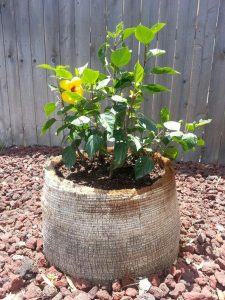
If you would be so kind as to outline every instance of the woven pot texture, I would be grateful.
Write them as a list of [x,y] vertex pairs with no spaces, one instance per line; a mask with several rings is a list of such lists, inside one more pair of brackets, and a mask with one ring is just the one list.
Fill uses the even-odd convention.
[[165,171],[161,178],[151,186],[138,189],[110,190],[103,190],[80,185],[56,176],[55,165],[62,161],[60,156],[47,161],[45,168],[45,181],[42,199],[43,219],[43,236],[44,252],[50,263],[56,266],[62,271],[76,278],[86,278],[97,284],[107,284],[115,278],[121,278],[124,274],[129,273],[135,277],[142,276],[164,269],[171,265],[178,255],[180,224],[179,212],[176,191],[174,172],[168,160],[160,158],[160,163],[164,163]]

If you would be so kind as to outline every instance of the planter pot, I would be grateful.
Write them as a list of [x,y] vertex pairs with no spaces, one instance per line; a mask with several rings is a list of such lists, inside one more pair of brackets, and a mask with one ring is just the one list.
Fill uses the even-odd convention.
[[172,264],[177,257],[179,242],[180,222],[174,174],[169,161],[163,158],[159,161],[165,165],[165,173],[151,186],[138,189],[110,190],[103,190],[75,184],[56,175],[55,167],[61,160],[60,156],[46,162],[44,190],[42,199],[43,217],[43,236],[44,252],[50,263],[56,266],[64,272],[78,278],[85,278],[90,280],[94,283],[108,284],[112,279],[121,278],[126,272],[135,276],[141,276],[164,269]]

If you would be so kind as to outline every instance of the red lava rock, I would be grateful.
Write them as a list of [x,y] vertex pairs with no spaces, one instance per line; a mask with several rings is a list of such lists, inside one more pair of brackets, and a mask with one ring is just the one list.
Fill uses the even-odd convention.
[[118,292],[114,292],[114,290],[112,294],[113,300],[120,300],[124,295],[125,297],[125,291]]
[[43,246],[43,240],[39,238],[37,240],[36,247],[36,251],[38,251],[38,252],[42,250]]
[[203,286],[207,284],[208,282],[207,278],[205,277],[197,277],[199,278],[195,278],[195,282],[201,286]]
[[95,298],[97,293],[99,289],[97,286],[93,286],[95,287],[92,287],[90,291],[89,290],[88,294],[90,298],[90,299],[94,299]]
[[60,291],[64,297],[67,296],[72,296],[72,294],[67,288],[63,287],[62,288],[61,286]]
[[175,288],[176,283],[172,275],[170,274],[168,274],[165,280],[165,284],[171,289]]
[[129,296],[126,295],[122,297],[121,300],[129,300],[133,299]]
[[5,243],[0,241],[0,251],[4,251],[6,248],[6,244]]
[[215,277],[220,284],[224,287],[225,287],[225,272],[223,271],[220,272],[218,271],[215,272]]
[[58,288],[65,287],[69,286],[68,285],[68,283],[66,279],[67,278],[62,278],[59,280],[55,281],[54,285]]
[[24,298],[27,299],[37,299],[42,298],[42,292],[40,288],[40,287],[37,286],[33,283],[31,283],[26,289],[26,291],[24,295]]
[[112,285],[112,290],[115,292],[120,292],[121,290],[121,283],[117,280],[113,282]]
[[161,289],[163,293],[163,297],[164,297],[168,294],[170,290],[169,289],[165,283],[161,283],[159,286],[160,290]]
[[138,295],[138,291],[134,288],[130,287],[131,288],[127,288],[126,291],[126,295],[131,297],[134,298]]
[[153,286],[157,286],[157,288],[160,284],[160,280],[158,275],[157,274],[153,274],[149,276],[148,279]]
[[192,292],[186,292],[188,293],[183,293],[183,295],[182,295],[184,299],[185,300],[209,300],[209,298],[203,294],[202,293]]
[[216,289],[217,283],[216,277],[213,275],[212,274],[209,278],[209,282],[210,286],[214,289]]
[[164,294],[162,290],[158,287],[154,286],[152,286],[149,291],[156,299],[160,299],[162,298]]
[[84,279],[80,278],[82,279],[73,280],[74,282],[75,287],[80,290],[85,291],[89,290],[91,288],[91,284],[88,280]]
[[36,249],[37,239],[33,237],[29,238],[26,242],[26,247],[30,249],[35,250]]
[[76,295],[74,299],[77,300],[90,300],[91,299],[89,294],[85,292],[81,291],[83,292],[81,292],[77,295]]
[[47,267],[48,265],[48,263],[45,257],[42,253],[37,253],[36,258],[38,268],[39,267]]
[[65,300],[72,300],[77,299],[71,296],[67,295],[64,299]]
[[204,244],[206,241],[206,237],[205,233],[200,233],[198,237],[197,236],[197,240],[200,244]]
[[0,288],[0,299],[3,299],[5,297],[6,293],[6,291],[2,288]]
[[218,265],[216,264],[212,261],[208,262],[206,262],[204,263],[202,268],[202,272],[208,275],[210,275],[214,274],[216,269],[218,269]]
[[96,295],[99,300],[112,300],[112,296],[105,290],[99,290]]
[[210,287],[207,286],[203,287],[202,291],[200,292],[205,295],[206,298],[207,296],[207,299],[212,299],[212,295],[210,289]]
[[62,278],[63,274],[57,270],[54,266],[52,266],[47,270],[47,274],[51,274],[55,276],[57,279],[58,280]]
[[185,283],[179,282],[181,283],[177,283],[173,291],[172,290],[169,294],[171,297],[176,299],[177,297],[183,293],[186,289],[185,285],[183,284]]
[[51,299],[54,300],[62,300],[63,298],[62,293],[60,292],[53,298]]
[[57,289],[54,287],[47,285],[46,285],[43,290],[42,292],[43,298],[44,299],[51,299],[57,295]]
[[225,270],[225,260],[221,259],[222,258],[218,258],[215,260],[216,264],[218,264],[222,270]]
[[15,275],[11,275],[10,287],[9,291],[11,292],[16,291],[22,288],[24,284],[23,278],[21,276]]
[[155,298],[152,294],[148,293],[143,293],[145,294],[138,295],[136,299],[137,300],[155,300]]

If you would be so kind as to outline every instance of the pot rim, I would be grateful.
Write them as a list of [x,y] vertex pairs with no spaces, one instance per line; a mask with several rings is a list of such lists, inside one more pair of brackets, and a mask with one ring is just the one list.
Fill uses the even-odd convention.
[[95,193],[102,194],[121,195],[130,196],[140,195],[155,189],[160,188],[164,185],[165,181],[175,181],[174,171],[171,162],[168,158],[162,156],[158,153],[154,153],[153,159],[158,162],[160,166],[164,168],[163,172],[160,178],[155,181],[154,183],[149,186],[142,187],[138,188],[120,189],[104,189],[92,187],[86,185],[74,183],[74,182],[64,178],[60,177],[56,173],[55,166],[63,160],[61,155],[48,158],[44,166],[45,174],[45,178],[50,179],[58,188],[63,189],[70,192],[75,192],[81,194],[93,194]]

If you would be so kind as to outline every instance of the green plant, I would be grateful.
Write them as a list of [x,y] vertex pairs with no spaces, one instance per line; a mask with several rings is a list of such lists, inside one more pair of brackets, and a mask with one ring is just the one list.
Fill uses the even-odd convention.
[[[166,24],[159,23],[150,28],[140,25],[125,30],[122,22],[117,25],[115,32],[107,32],[105,43],[98,49],[98,56],[105,70],[105,74],[90,68],[86,65],[80,68],[75,68],[74,76],[69,70],[69,66],[60,66],[53,67],[47,64],[39,65],[39,67],[51,70],[57,82],[57,86],[49,85],[51,90],[57,94],[58,101],[45,104],[44,110],[48,118],[57,109],[56,117],[49,118],[42,128],[42,133],[46,132],[54,123],[58,123],[56,134],[64,133],[62,142],[66,142],[66,146],[63,150],[63,160],[68,169],[74,165],[78,156],[82,159],[105,159],[110,160],[109,174],[111,178],[115,169],[123,168],[127,164],[128,160],[133,162],[135,178],[138,179],[148,174],[154,167],[152,156],[157,151],[173,160],[177,158],[180,146],[185,151],[194,150],[196,146],[204,146],[204,141],[194,133],[195,129],[208,123],[212,120],[206,120],[185,124],[181,121],[177,122],[171,120],[169,110],[165,107],[161,109],[159,123],[141,113],[141,106],[146,94],[150,94],[169,91],[168,87],[158,84],[146,83],[145,77],[149,74],[179,74],[174,68],[157,66],[149,70],[147,62],[157,56],[165,54],[164,50],[150,48],[150,44],[157,34]],[[138,61],[126,71],[125,67],[131,62],[132,52],[126,45],[127,39],[133,35],[143,47],[143,61]],[[107,148],[109,143],[113,144],[113,151],[109,152]],[[79,151],[82,141],[84,146],[84,152]]]

